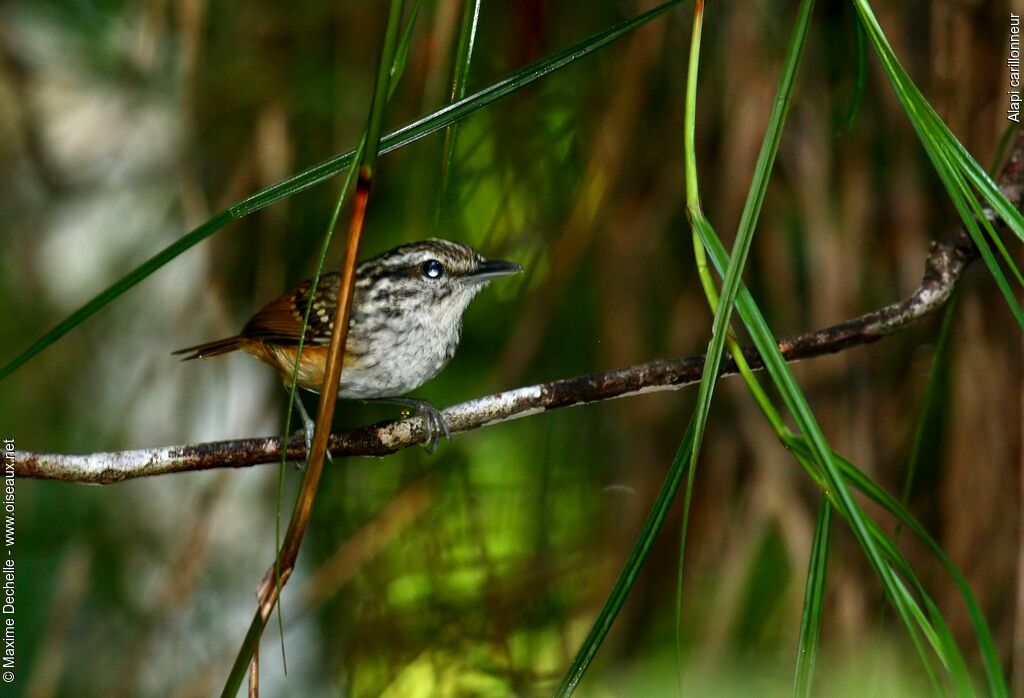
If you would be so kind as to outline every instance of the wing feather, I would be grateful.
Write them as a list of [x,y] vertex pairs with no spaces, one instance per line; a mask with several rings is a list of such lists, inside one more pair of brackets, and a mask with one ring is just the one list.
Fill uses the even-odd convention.
[[[272,344],[293,345],[298,343],[311,286],[310,279],[301,283],[292,291],[266,305],[249,320],[241,332],[241,336]],[[320,277],[315,293],[312,310],[306,330],[305,342],[316,345],[328,345],[333,327],[333,318],[340,276],[336,273],[327,273]]]

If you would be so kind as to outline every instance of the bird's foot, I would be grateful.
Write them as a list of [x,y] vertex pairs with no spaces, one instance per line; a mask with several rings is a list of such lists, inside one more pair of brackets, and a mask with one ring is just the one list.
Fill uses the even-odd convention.
[[417,415],[423,419],[426,436],[423,444],[428,454],[432,454],[440,444],[441,436],[450,440],[450,432],[448,424],[439,410],[432,404],[424,401],[420,403],[416,410]]
[[[298,470],[303,470],[310,456],[312,448],[312,442],[315,429],[315,422],[310,417],[304,407],[297,392],[295,395],[295,404],[299,412],[304,424],[306,455],[306,459],[302,462],[297,464]],[[333,459],[328,446],[328,448],[325,453],[327,459],[333,463]]]
[[411,398],[384,398],[383,401],[402,406],[406,414],[422,418],[425,436],[422,444],[429,455],[435,452],[440,442],[442,436],[450,440],[450,430],[447,422],[439,410],[428,401]]
[[[305,434],[306,461],[299,465],[299,469],[303,471],[306,462],[308,462],[312,448],[312,441],[315,428],[315,424],[312,420],[304,426]],[[325,454],[327,460],[333,463],[333,458],[328,446],[325,452]]]

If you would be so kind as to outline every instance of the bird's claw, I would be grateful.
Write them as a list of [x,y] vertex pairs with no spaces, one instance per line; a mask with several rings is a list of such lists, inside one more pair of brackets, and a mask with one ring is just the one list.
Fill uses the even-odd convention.
[[450,432],[448,424],[438,409],[429,403],[423,401],[417,408],[417,415],[423,419],[425,434],[425,438],[423,445],[428,454],[435,452],[440,443],[442,434],[446,439],[450,439]]
[[[305,460],[297,463],[297,467],[300,471],[305,469],[305,465],[309,459],[312,449],[312,442],[315,429],[315,422],[307,417],[303,409],[305,440],[305,445],[306,453]],[[333,458],[328,447],[325,453],[327,460],[333,463]]]
[[422,420],[424,432],[424,440],[422,444],[429,455],[435,452],[440,442],[442,435],[450,440],[450,429],[441,412],[433,405],[427,401],[408,398],[399,398],[389,400],[406,408],[403,412],[407,415],[418,417]]
[[304,429],[305,435],[305,459],[301,461],[296,461],[296,467],[298,470],[303,471],[311,453],[312,438],[313,436],[314,426],[311,422],[306,424]]

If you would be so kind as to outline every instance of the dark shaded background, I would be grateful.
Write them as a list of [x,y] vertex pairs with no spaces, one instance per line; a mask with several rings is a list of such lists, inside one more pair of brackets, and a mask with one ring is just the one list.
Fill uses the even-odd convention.
[[[0,289],[4,361],[142,260],[222,208],[354,143],[365,122],[386,10],[380,3],[144,1],[31,2],[0,5]],[[266,695],[512,695],[550,692],[588,629],[640,529],[689,418],[694,392],[688,389],[566,410],[460,435],[429,457],[417,448],[388,458],[341,461],[327,470],[296,575],[285,592],[284,619],[289,675],[283,678],[276,624],[269,625],[262,651]],[[417,393],[441,406],[510,387],[703,350],[711,321],[694,273],[683,191],[682,107],[691,7],[683,6],[626,38],[463,121],[446,201],[435,227],[442,135],[382,157],[368,216],[364,255],[432,235],[467,241],[491,256],[521,261],[528,274],[493,286],[468,311],[462,348],[447,370]],[[102,488],[24,481],[18,482],[18,694],[207,696],[219,689],[252,611],[254,588],[274,554],[276,467],[157,478]],[[236,331],[252,311],[310,274],[339,184],[335,179],[250,216],[185,254],[3,382],[0,423],[21,449],[81,453],[277,433],[286,399],[273,372],[243,355],[183,365],[169,351]],[[844,128],[856,91],[854,13],[843,3],[821,2],[745,279],[778,335],[820,327],[894,301],[918,285],[928,242],[950,233],[958,220],[873,56],[869,56],[865,98],[851,129]],[[777,442],[739,382],[729,379],[717,393],[698,474],[683,605],[683,672],[691,695],[789,692],[817,491]],[[989,276],[976,264],[960,292],[936,427],[929,432],[910,504],[969,578],[989,618],[1008,671],[1024,629],[1019,610],[1022,363],[1021,336]],[[706,212],[727,241],[738,223],[794,13],[791,2],[709,3],[701,70],[698,145]],[[990,163],[1006,123],[1008,14],[1019,2],[875,2],[875,9],[897,53],[935,108],[980,162]],[[832,446],[897,494],[902,487],[941,318],[934,317],[885,342],[797,365],[797,375]],[[826,600],[821,691],[831,695],[915,693],[922,687],[919,667],[854,541],[838,521]],[[675,690],[674,614],[679,511],[674,512],[582,690],[585,695],[663,695]],[[484,1],[469,92],[650,6],[631,2],[549,3]],[[385,120],[393,128],[445,104],[462,3],[425,1],[404,76]],[[969,641],[969,623],[953,588],[924,552],[907,545],[958,634]],[[342,403],[337,425],[394,418],[393,410]],[[287,471],[287,503],[300,478]]]

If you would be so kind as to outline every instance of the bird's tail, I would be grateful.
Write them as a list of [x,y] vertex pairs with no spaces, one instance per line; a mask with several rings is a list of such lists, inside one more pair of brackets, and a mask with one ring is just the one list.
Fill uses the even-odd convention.
[[189,354],[182,357],[184,361],[221,355],[235,351],[242,348],[243,339],[240,335],[181,349],[171,353],[175,355]]

